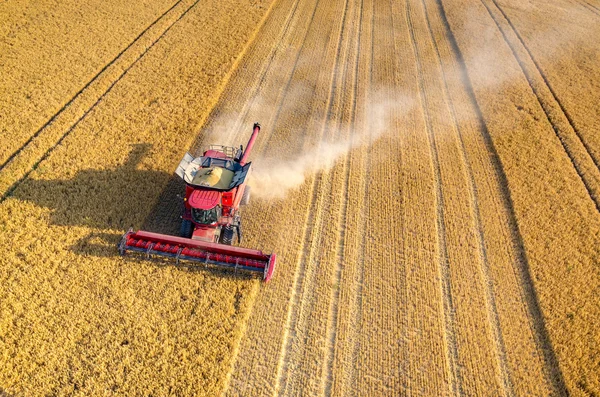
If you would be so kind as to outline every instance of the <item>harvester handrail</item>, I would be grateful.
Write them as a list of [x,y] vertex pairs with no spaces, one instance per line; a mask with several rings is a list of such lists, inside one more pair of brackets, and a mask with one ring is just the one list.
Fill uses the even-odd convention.
[[212,144],[210,145],[209,145],[207,150],[210,150],[223,153],[224,154],[228,157],[233,159],[238,158],[239,158],[241,153],[240,148],[232,147],[233,146],[218,145]]

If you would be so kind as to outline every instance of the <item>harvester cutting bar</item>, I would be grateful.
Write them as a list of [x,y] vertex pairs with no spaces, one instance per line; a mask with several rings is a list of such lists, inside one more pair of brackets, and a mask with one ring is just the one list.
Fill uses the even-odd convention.
[[149,256],[156,255],[175,258],[177,262],[181,260],[191,261],[249,271],[263,273],[264,281],[268,282],[273,274],[276,258],[275,254],[268,255],[256,250],[213,243],[167,235],[141,231],[135,232],[130,229],[123,237],[119,245],[119,251],[122,256],[129,250],[143,253]]

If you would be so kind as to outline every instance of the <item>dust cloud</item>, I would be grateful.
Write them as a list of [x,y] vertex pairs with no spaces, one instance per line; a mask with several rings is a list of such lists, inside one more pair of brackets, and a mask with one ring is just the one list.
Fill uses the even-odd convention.
[[[385,95],[389,93],[381,89],[373,97],[370,103],[358,104],[365,107],[364,111],[367,116],[367,129],[360,129],[352,125],[324,126],[326,130],[324,136],[334,137],[334,141],[322,140],[315,145],[305,149],[298,155],[290,159],[265,155],[254,157],[253,162],[253,168],[249,184],[252,189],[252,196],[263,199],[283,199],[292,191],[300,187],[308,176],[330,169],[353,149],[369,147],[384,135],[390,133],[394,130],[393,121],[399,114],[409,112],[414,107],[414,98],[404,95]],[[341,136],[348,137],[340,140],[335,138]]]

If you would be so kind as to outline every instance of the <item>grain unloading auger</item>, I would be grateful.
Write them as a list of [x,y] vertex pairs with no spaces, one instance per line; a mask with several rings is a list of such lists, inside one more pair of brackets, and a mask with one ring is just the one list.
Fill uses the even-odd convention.
[[275,269],[276,254],[266,254],[262,251],[232,246],[235,240],[242,241],[241,220],[239,207],[248,203],[251,189],[246,184],[251,168],[251,162],[247,162],[250,153],[260,129],[260,125],[255,122],[252,134],[245,150],[232,147],[212,145],[202,156],[195,158],[187,152],[175,172],[187,184],[180,233],[181,237],[141,231],[135,232],[131,229],[123,236],[119,244],[119,252],[122,256],[128,251],[143,253],[149,257],[155,255],[173,258],[177,261],[189,261],[262,273],[265,283],[270,280]]

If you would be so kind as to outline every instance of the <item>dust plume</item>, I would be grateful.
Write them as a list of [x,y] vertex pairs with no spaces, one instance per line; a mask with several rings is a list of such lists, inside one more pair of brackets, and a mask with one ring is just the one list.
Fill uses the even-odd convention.
[[[249,184],[252,188],[252,196],[264,199],[283,199],[294,189],[300,187],[308,176],[330,169],[353,149],[369,147],[383,136],[394,132],[394,121],[399,115],[409,112],[414,106],[414,98],[404,95],[386,95],[390,92],[379,90],[369,104],[362,104],[367,122],[356,125],[329,125],[336,124],[332,122],[326,125],[324,135],[332,138],[322,140],[315,145],[304,149],[300,154],[290,158],[279,156],[275,157],[266,155],[255,157],[253,161],[253,169]],[[340,135],[348,138],[339,139]]]

